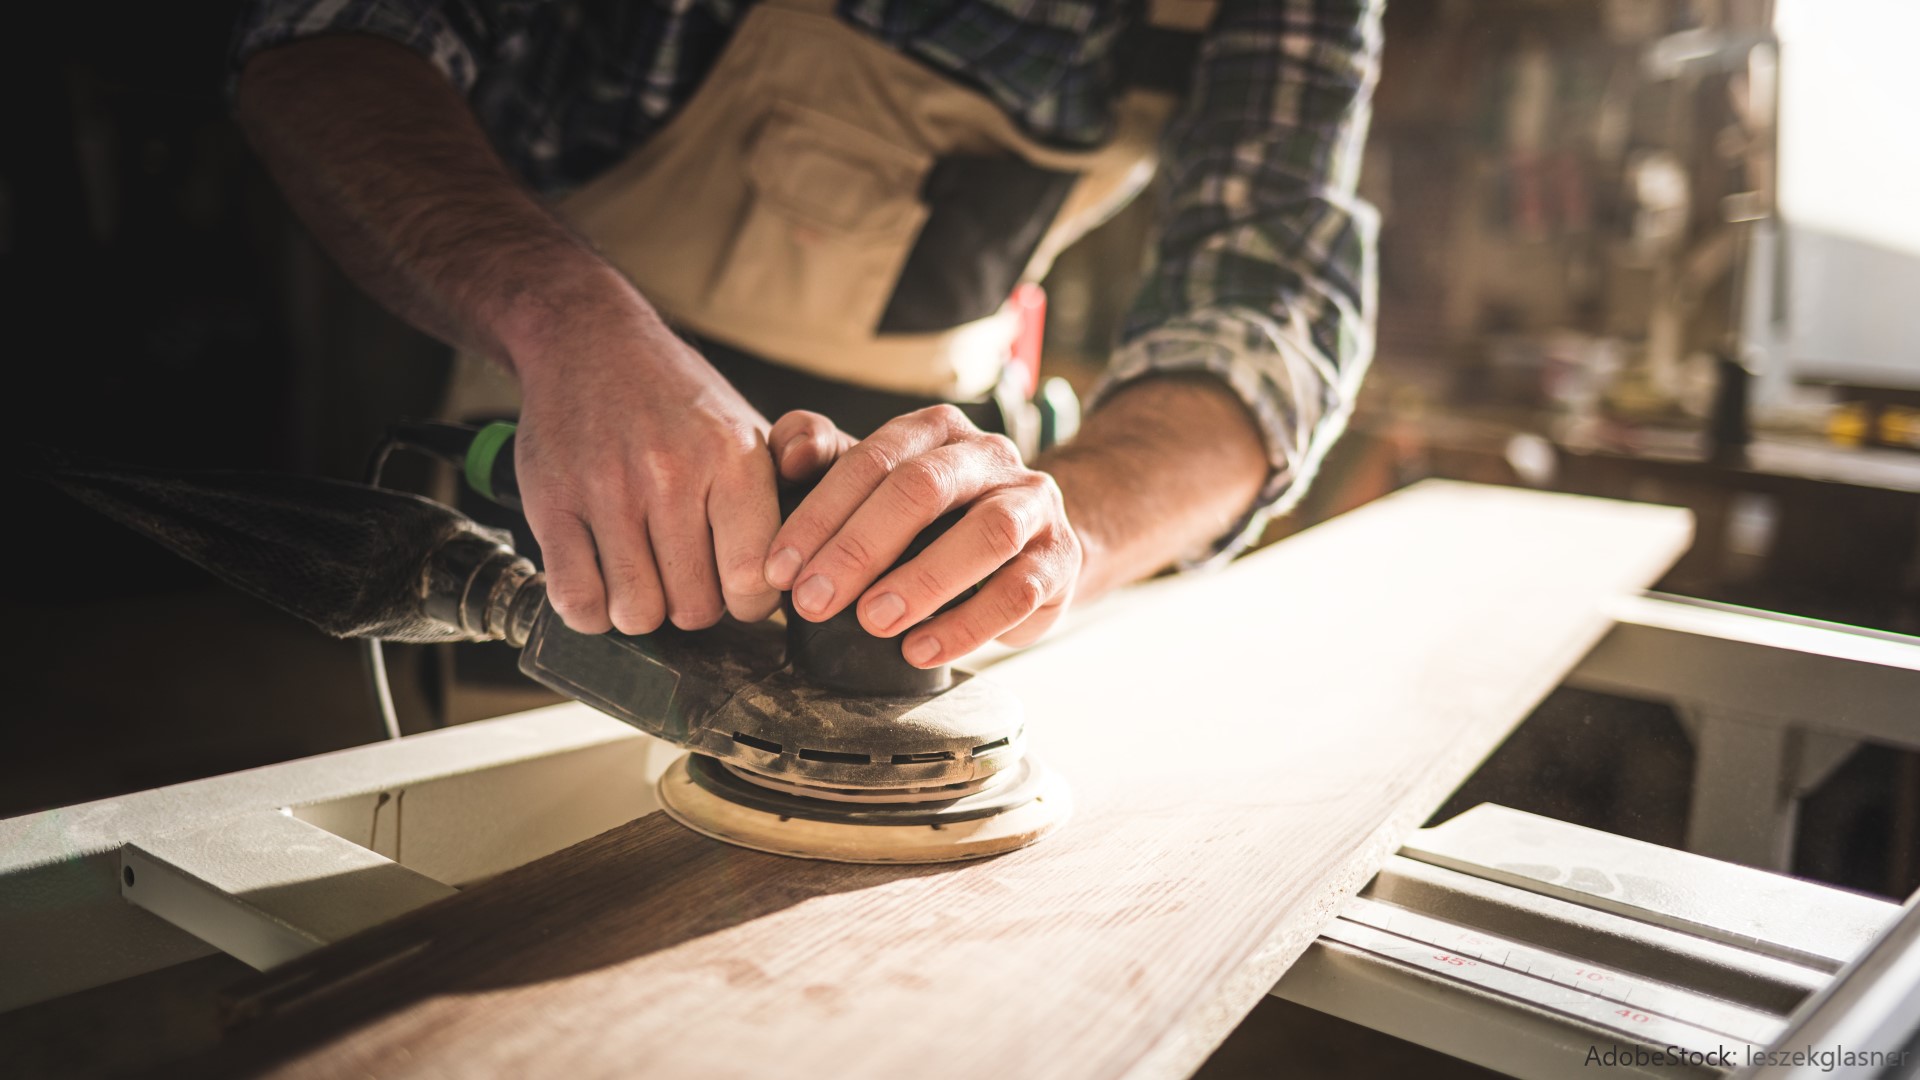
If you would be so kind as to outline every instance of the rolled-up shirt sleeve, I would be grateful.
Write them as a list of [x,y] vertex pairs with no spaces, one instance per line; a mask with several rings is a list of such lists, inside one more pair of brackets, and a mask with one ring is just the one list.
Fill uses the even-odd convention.
[[332,34],[365,34],[388,39],[415,51],[432,62],[462,94],[470,93],[479,76],[479,60],[486,55],[489,26],[475,3],[440,0],[246,0],[235,30],[231,52],[231,70],[237,72],[249,57],[262,50],[306,38]]
[[1270,472],[1260,496],[1239,525],[1189,565],[1229,558],[1255,539],[1268,517],[1291,506],[1303,492],[1327,449],[1343,430],[1373,349],[1377,214],[1354,194],[1381,46],[1381,0],[1224,0],[1202,43],[1192,94],[1166,136],[1162,155],[1166,197],[1157,256],[1125,323],[1118,349],[1092,403],[1129,383],[1158,374],[1199,372],[1219,377],[1241,400],[1262,431]]

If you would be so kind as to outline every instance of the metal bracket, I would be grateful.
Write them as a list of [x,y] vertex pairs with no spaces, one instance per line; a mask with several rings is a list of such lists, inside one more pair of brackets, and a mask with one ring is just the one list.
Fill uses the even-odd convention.
[[454,889],[286,813],[260,812],[194,831],[153,838],[121,849],[121,894],[129,901],[261,971],[455,893]]
[[658,809],[652,783],[679,750],[582,705],[564,705],[96,802],[0,821],[0,952],[7,974],[0,982],[0,1011],[131,977],[224,950],[256,966],[267,966]]
[[1658,594],[1623,599],[1614,610],[1615,626],[1568,677],[1569,685],[1673,704],[1696,743],[1694,798],[1687,833],[1687,848],[1713,857],[1776,870],[1789,869],[1799,800],[1832,773],[1862,740],[1920,750],[1920,638]]

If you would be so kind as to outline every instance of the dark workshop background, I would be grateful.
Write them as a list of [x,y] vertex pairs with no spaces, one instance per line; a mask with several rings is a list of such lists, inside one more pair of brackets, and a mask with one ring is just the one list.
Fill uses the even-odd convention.
[[[1274,538],[1430,475],[1685,504],[1700,517],[1699,541],[1661,589],[1909,634],[1920,632],[1920,358],[1841,355],[1804,345],[1831,304],[1880,302],[1837,281],[1920,281],[1920,258],[1773,218],[1773,128],[1743,42],[1766,24],[1764,3],[1466,1],[1394,4],[1364,189],[1382,209],[1380,354],[1353,425],[1303,509],[1273,529]],[[15,439],[152,465],[275,469],[353,478],[388,421],[435,412],[449,357],[361,297],[301,232],[228,119],[223,93],[232,4],[172,5],[35,5],[2,45],[7,117],[0,169],[0,269]],[[0,816],[72,803],[355,745],[378,735],[356,650],[218,585],[185,563],[38,487],[12,485],[13,583],[4,599],[6,714]],[[1485,799],[1676,845],[1685,819],[1692,753],[1677,719],[1663,706],[1562,690],[1471,780],[1443,815]],[[1797,851],[1801,874],[1898,897],[1920,885],[1920,762],[1913,753],[1865,746],[1806,804]],[[1049,368],[1082,383],[1092,375],[1132,282],[1110,268],[1137,264],[1152,216],[1136,208],[1068,254],[1050,282]],[[470,678],[444,650],[395,650],[401,709],[408,730],[498,714],[545,700],[495,677]],[[1645,43],[1693,28],[1705,54],[1649,68]]]

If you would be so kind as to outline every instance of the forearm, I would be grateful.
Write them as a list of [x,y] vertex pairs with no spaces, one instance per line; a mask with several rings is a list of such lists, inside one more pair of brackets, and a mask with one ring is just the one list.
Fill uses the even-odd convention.
[[1153,573],[1217,540],[1246,515],[1269,473],[1268,460],[1258,428],[1239,400],[1219,381],[1207,376],[1168,375],[1142,380],[1117,391],[1088,417],[1076,439],[1043,455],[1034,466],[1053,475],[1061,490],[1068,516],[1084,548],[1084,562],[1074,591],[1079,602]]
[[[1104,384],[1113,395],[1097,403],[1086,430],[1056,471],[1077,530],[1086,532],[1091,553],[1076,594],[1083,598],[1203,554],[1233,554],[1237,532],[1255,506],[1270,511],[1302,493],[1345,422],[1372,354],[1376,215],[1353,192],[1378,54],[1378,0],[1349,0],[1305,13],[1306,4],[1226,0],[1203,49],[1200,79],[1168,146],[1167,216],[1155,265],[1135,302]],[[1311,60],[1296,57],[1307,24],[1314,39]]]
[[245,64],[238,85],[236,117],[298,214],[332,256],[364,289],[415,326],[448,342],[516,365],[559,320],[561,311],[591,307],[642,320],[652,312],[624,280],[529,194],[498,159],[465,101],[428,61],[401,46],[369,36],[327,36],[262,51]]

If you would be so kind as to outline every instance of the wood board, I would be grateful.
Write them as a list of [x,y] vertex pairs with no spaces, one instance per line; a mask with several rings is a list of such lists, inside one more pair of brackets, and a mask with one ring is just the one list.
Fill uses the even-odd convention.
[[976,863],[872,868],[792,860],[726,847],[653,814],[268,974],[240,991],[240,1008],[254,1014],[199,1071],[293,1076],[1142,1077],[1185,1075],[1229,1033],[1356,889],[1586,651],[1606,627],[1605,603],[1651,583],[1687,545],[1691,520],[1680,510],[1430,481],[1300,534],[1221,573],[1134,589],[1061,637],[991,667],[1028,707],[1035,748],[1075,786],[1076,819],[1037,847]]

